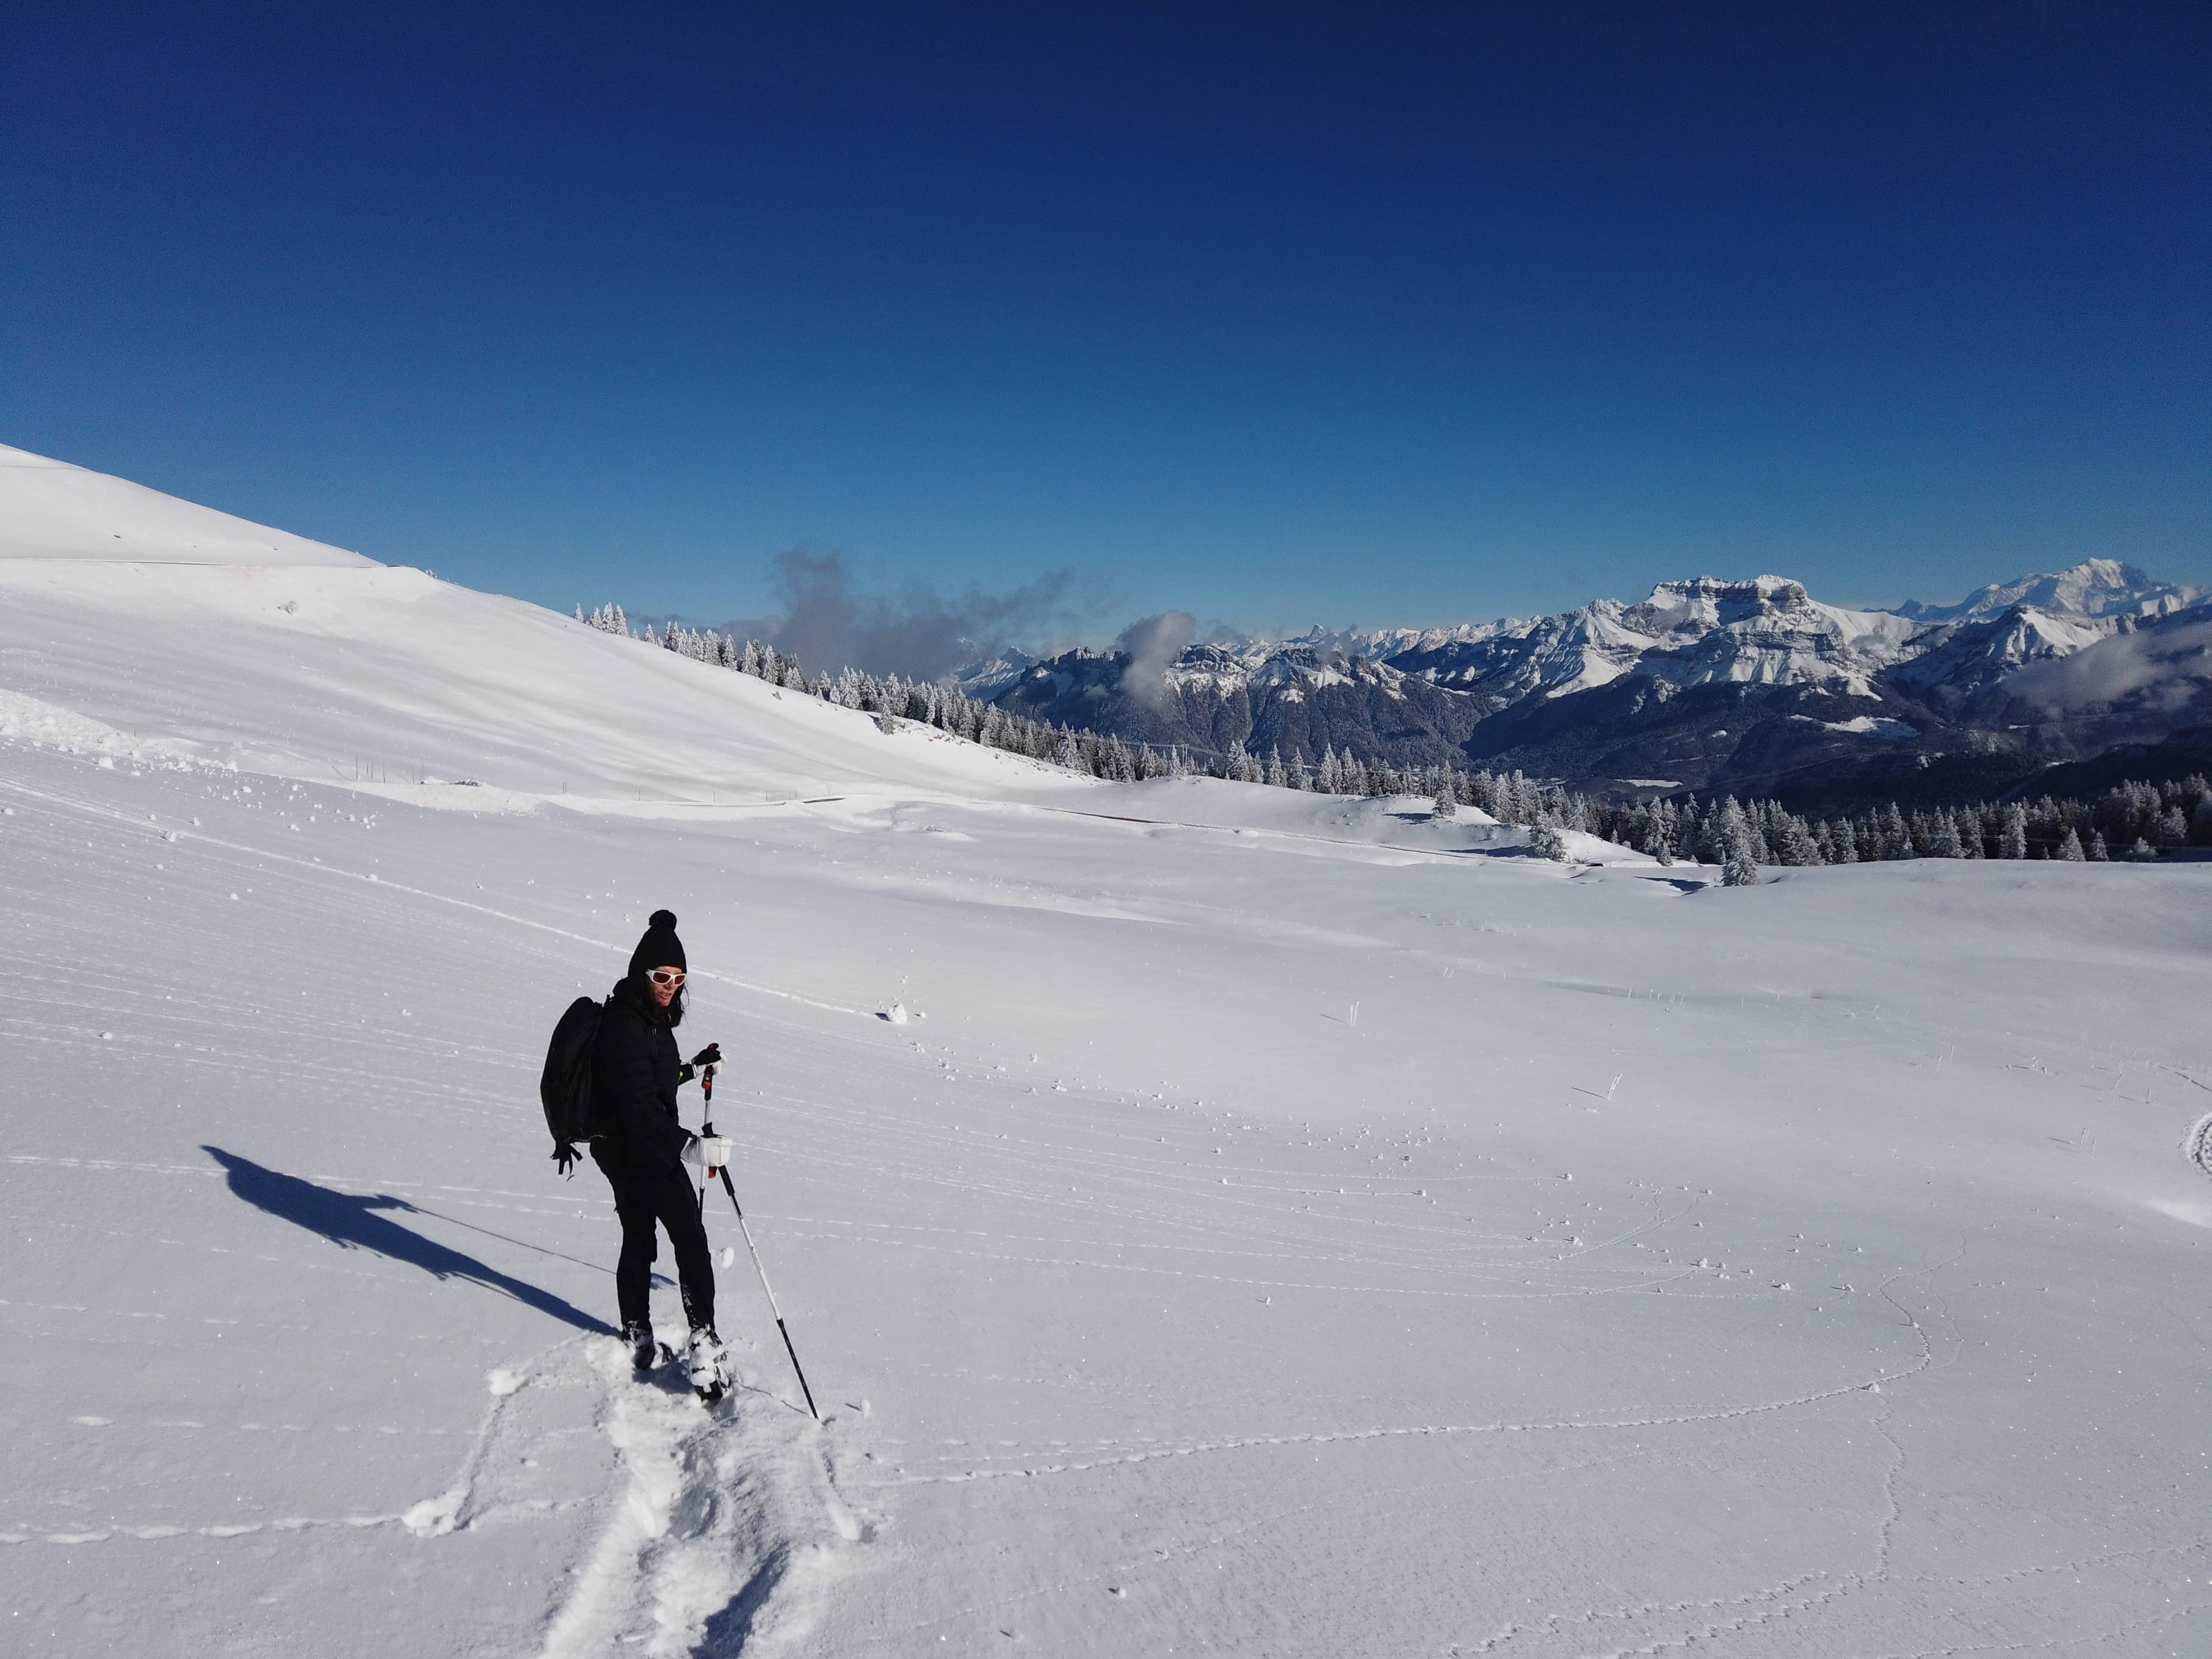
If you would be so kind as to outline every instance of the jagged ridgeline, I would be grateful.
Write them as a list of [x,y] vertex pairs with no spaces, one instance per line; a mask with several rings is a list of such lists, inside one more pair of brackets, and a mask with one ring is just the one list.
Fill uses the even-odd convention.
[[1894,799],[1926,805],[2011,794],[2044,768],[2212,723],[2212,610],[2200,594],[2113,560],[2091,560],[2061,573],[1990,586],[1954,605],[1866,609],[1823,603],[1784,577],[1662,582],[1639,603],[1602,599],[1558,615],[1428,629],[1316,630],[1288,639],[1249,636],[1191,645],[1169,663],[1139,668],[1125,653],[1076,649],[1041,659],[1009,653],[953,676],[963,690],[1032,718],[1204,754],[1241,748],[1318,758],[1329,748],[1395,765],[1520,769],[1607,797],[1686,791],[1777,798],[1800,813],[1835,816]]
[[[2212,848],[2212,786],[2201,773],[2158,783],[2126,780],[2089,799],[2056,796],[1903,808],[1895,801],[1859,811],[1809,817],[1771,799],[1695,793],[1623,802],[1512,772],[1437,763],[1403,767],[1324,746],[1318,762],[1273,747],[1263,759],[1242,745],[1202,751],[1048,724],[947,685],[848,669],[810,676],[799,659],[769,645],[671,623],[642,642],[892,722],[911,720],[964,739],[1109,780],[1128,781],[1198,775],[1326,794],[1425,798],[1439,815],[1470,805],[1504,823],[1543,830],[1533,844],[1556,859],[1570,856],[1560,830],[1588,834],[1663,860],[1720,866],[1733,882],[1754,879],[1757,868],[1924,858],[2153,860],[2185,846]],[[636,638],[621,607],[611,604],[575,620],[605,632]]]

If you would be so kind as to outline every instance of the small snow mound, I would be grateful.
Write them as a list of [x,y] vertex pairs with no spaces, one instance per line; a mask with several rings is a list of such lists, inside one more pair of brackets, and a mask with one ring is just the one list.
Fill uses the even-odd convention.
[[512,1395],[521,1389],[526,1380],[526,1375],[521,1371],[504,1367],[492,1369],[487,1375],[487,1385],[489,1393],[496,1398]]
[[895,1025],[903,1025],[908,1024],[910,1017],[908,1012],[902,1003],[895,1002],[879,1013],[879,1018]]
[[2194,1124],[2184,1141],[2184,1154],[2208,1176],[2212,1176],[2212,1114],[2207,1114]]
[[425,1538],[444,1536],[454,1531],[459,1510],[466,1497],[466,1488],[457,1485],[432,1498],[426,1499],[409,1508],[401,1515],[401,1522],[413,1535]]

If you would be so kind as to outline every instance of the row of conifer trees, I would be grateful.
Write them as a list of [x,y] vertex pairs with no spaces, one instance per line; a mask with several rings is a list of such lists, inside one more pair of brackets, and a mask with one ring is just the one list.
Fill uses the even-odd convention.
[[[1926,858],[2149,860],[2182,845],[2212,846],[2212,787],[2203,776],[2160,784],[2126,782],[2091,800],[2054,798],[1901,810],[1898,805],[1815,819],[1792,813],[1774,800],[1686,798],[1610,802],[1523,775],[1436,766],[1399,767],[1327,748],[1319,760],[1273,750],[1263,758],[1242,748],[1202,755],[1041,722],[939,683],[847,670],[810,677],[797,659],[769,645],[672,623],[645,636],[664,648],[702,662],[754,676],[780,687],[876,715],[888,727],[904,718],[966,739],[1111,781],[1203,775],[1325,794],[1425,797],[1442,817],[1472,806],[1502,823],[1530,827],[1534,850],[1561,860],[1571,855],[1564,831],[1592,835],[1660,859],[1717,866],[1732,885],[1758,881],[1759,868]],[[575,620],[603,631],[636,637],[620,606],[609,605]]]

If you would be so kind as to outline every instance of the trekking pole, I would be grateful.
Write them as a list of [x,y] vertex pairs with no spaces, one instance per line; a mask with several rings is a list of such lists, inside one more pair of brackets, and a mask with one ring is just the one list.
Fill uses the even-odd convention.
[[[710,1065],[702,1069],[702,1084],[705,1102],[705,1109],[710,1111],[714,1067]],[[697,1212],[703,1220],[704,1196],[709,1176],[702,1162],[701,1180],[697,1197]],[[704,1133],[711,1133],[711,1124],[702,1126]]]
[[[767,1276],[726,1166],[720,1170],[721,1182],[731,1200],[745,1241],[804,1395],[811,1415],[819,1423],[820,1416],[812,1397],[779,1305]],[[710,1121],[704,1126],[703,1133],[711,1136],[714,1131]]]

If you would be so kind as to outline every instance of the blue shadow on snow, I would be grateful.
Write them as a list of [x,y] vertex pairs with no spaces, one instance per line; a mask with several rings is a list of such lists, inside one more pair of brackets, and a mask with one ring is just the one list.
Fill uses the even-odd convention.
[[202,1147],[225,1169],[230,1190],[242,1200],[348,1249],[360,1249],[419,1267],[438,1278],[468,1279],[588,1333],[608,1333],[611,1328],[552,1293],[501,1273],[471,1256],[428,1239],[374,1212],[392,1210],[423,1214],[404,1200],[386,1194],[366,1196],[344,1194],[269,1169],[214,1146]]

